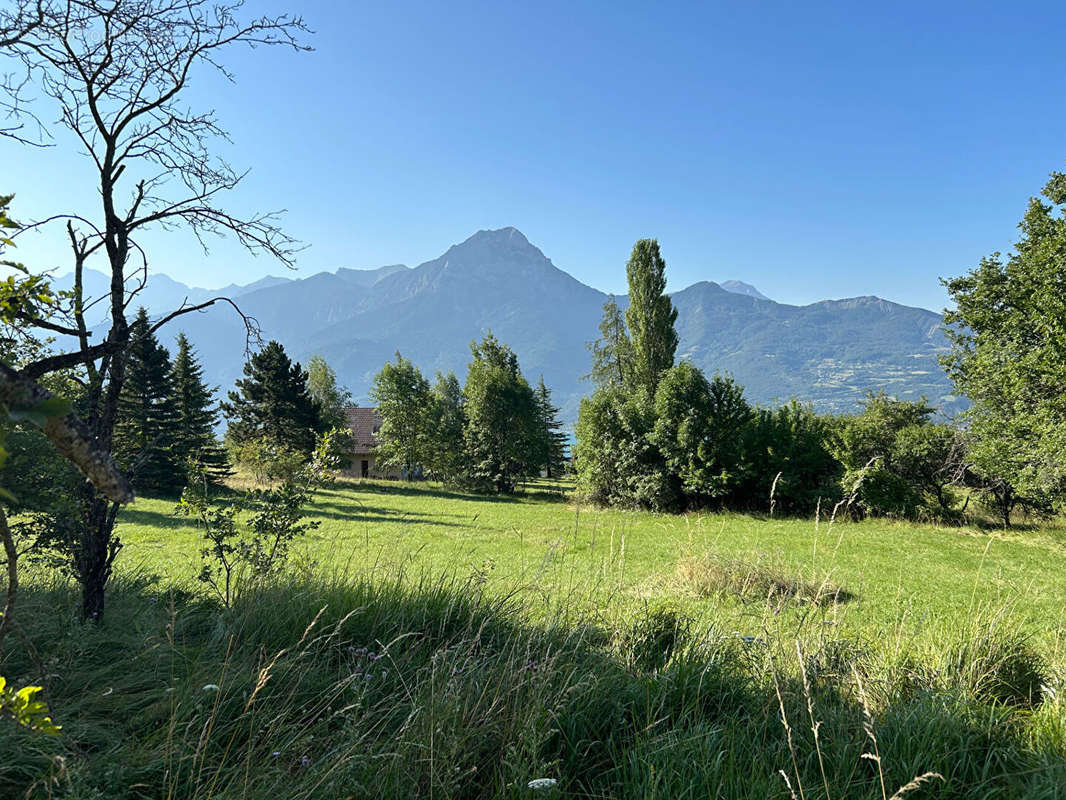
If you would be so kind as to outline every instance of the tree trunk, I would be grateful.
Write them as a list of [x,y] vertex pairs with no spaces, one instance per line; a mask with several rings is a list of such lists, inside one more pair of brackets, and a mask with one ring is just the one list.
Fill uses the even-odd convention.
[[100,496],[92,487],[86,485],[85,490],[83,527],[77,545],[76,568],[82,589],[82,618],[98,622],[103,618],[105,598],[105,588],[112,571],[113,560],[121,548],[121,542],[114,537],[113,533],[118,507]]

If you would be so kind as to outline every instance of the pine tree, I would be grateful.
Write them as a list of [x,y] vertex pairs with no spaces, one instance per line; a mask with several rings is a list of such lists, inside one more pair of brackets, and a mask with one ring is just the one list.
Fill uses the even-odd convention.
[[125,378],[119,400],[114,437],[114,453],[119,463],[127,472],[134,487],[141,490],[168,492],[180,489],[185,481],[181,462],[174,450],[177,416],[174,399],[169,352],[157,342],[145,310],[142,306],[130,328],[130,343],[126,353]]
[[665,263],[661,256],[657,239],[642,239],[635,244],[627,268],[629,295],[629,306],[626,313],[626,320],[632,342],[634,371],[637,384],[647,390],[649,396],[654,396],[662,372],[673,366],[678,337],[674,326],[678,313],[666,292]]
[[229,424],[227,434],[236,444],[264,438],[273,445],[282,445],[304,454],[310,454],[314,448],[316,435],[325,429],[318,406],[311,397],[308,387],[308,376],[299,363],[291,361],[280,343],[272,340],[260,351],[252,355],[243,370],[245,377],[236,381],[236,390],[228,393],[228,401],[219,405]]
[[555,478],[560,476],[564,470],[567,459],[567,436],[562,431],[563,426],[558,417],[560,409],[552,404],[550,391],[541,376],[534,393],[538,416],[541,462],[547,478]]
[[213,398],[215,389],[207,387],[203,380],[203,371],[190,344],[183,333],[179,333],[177,340],[177,351],[172,372],[172,379],[176,416],[174,443],[174,454],[181,465],[193,462],[200,464],[209,480],[216,483],[232,473],[226,453],[219,445],[213,430],[218,422],[219,412]]

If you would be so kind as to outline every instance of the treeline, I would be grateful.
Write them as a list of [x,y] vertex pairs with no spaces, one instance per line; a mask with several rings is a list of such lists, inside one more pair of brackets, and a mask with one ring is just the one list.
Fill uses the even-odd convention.
[[579,493],[599,504],[670,511],[698,508],[729,508],[791,514],[843,511],[851,516],[877,515],[913,518],[954,519],[967,509],[972,496],[980,497],[1008,525],[1012,509],[1021,504],[1031,511],[1050,510],[1053,505],[1033,494],[1022,494],[991,459],[975,460],[974,436],[962,427],[935,422],[935,409],[926,400],[902,401],[883,394],[869,394],[859,414],[837,416],[816,414],[810,406],[794,401],[776,408],[756,408],[745,400],[742,388],[726,375],[706,376],[690,362],[674,363],[678,339],[674,326],[676,311],[665,291],[665,263],[655,240],[639,240],[627,265],[630,304],[624,315],[612,298],[605,304],[599,339],[591,343],[593,393],[582,401],[577,427],[576,466]]
[[567,439],[543,378],[533,388],[522,374],[515,353],[491,334],[471,345],[472,358],[462,387],[453,373],[438,373],[432,385],[413,363],[398,353],[374,378],[371,395],[381,419],[376,457],[379,468],[402,470],[405,477],[423,476],[482,492],[513,493],[520,480],[544,474],[555,478],[567,468]]

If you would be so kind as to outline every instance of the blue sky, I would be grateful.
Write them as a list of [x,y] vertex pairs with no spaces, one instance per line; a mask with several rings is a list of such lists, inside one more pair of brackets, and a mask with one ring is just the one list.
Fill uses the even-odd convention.
[[[699,280],[745,279],[776,300],[798,303],[865,294],[940,309],[946,298],[936,279],[967,271],[987,252],[1009,249],[1027,200],[1066,159],[1066,75],[1061,58],[1066,6],[1060,3],[462,3],[250,2],[249,9],[298,9],[313,29],[313,53],[295,54],[266,49],[229,52],[235,85],[202,71],[187,94],[193,108],[215,108],[234,141],[218,150],[251,175],[227,203],[235,211],[287,208],[286,229],[310,247],[299,256],[300,275],[336,268],[422,263],[479,229],[516,225],[559,266],[597,288],[624,293],[624,264],[634,239],[653,235],[661,242],[672,290]],[[0,141],[1,189],[17,192],[15,215],[26,219],[69,210],[93,211],[92,175],[70,139],[60,134],[54,149],[35,151]],[[188,283],[212,287],[283,272],[279,265],[218,242],[207,256],[183,233],[149,237],[153,267]],[[19,245],[23,261],[67,267],[60,237],[35,236]]]

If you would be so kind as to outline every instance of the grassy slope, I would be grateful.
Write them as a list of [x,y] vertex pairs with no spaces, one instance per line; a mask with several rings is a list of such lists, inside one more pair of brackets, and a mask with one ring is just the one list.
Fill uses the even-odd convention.
[[[875,639],[914,635],[935,637],[977,609],[1010,609],[1014,619],[1037,638],[1054,661],[1061,662],[1066,630],[1065,529],[1054,527],[1010,532],[920,525],[880,520],[831,525],[827,521],[764,519],[738,514],[668,515],[579,508],[542,485],[517,498],[478,498],[427,484],[344,481],[322,492],[314,505],[321,527],[298,549],[303,559],[346,572],[360,572],[376,564],[391,569],[403,564],[411,572],[479,573],[502,590],[524,587],[534,613],[546,607],[539,597],[565,598],[566,608],[592,610],[616,618],[630,615],[635,606],[671,600],[693,614],[711,616],[745,633],[758,633],[765,623],[766,604],[742,604],[731,598],[702,599],[675,576],[679,559],[708,552],[757,564],[768,564],[817,582],[826,578],[856,595],[854,600],[823,612],[848,631]],[[120,558],[124,568],[158,574],[172,580],[189,579],[198,570],[200,541],[195,528],[173,515],[171,501],[142,499],[122,515],[119,531],[127,546]],[[774,618],[774,625],[806,616],[807,610],[790,605]]]

